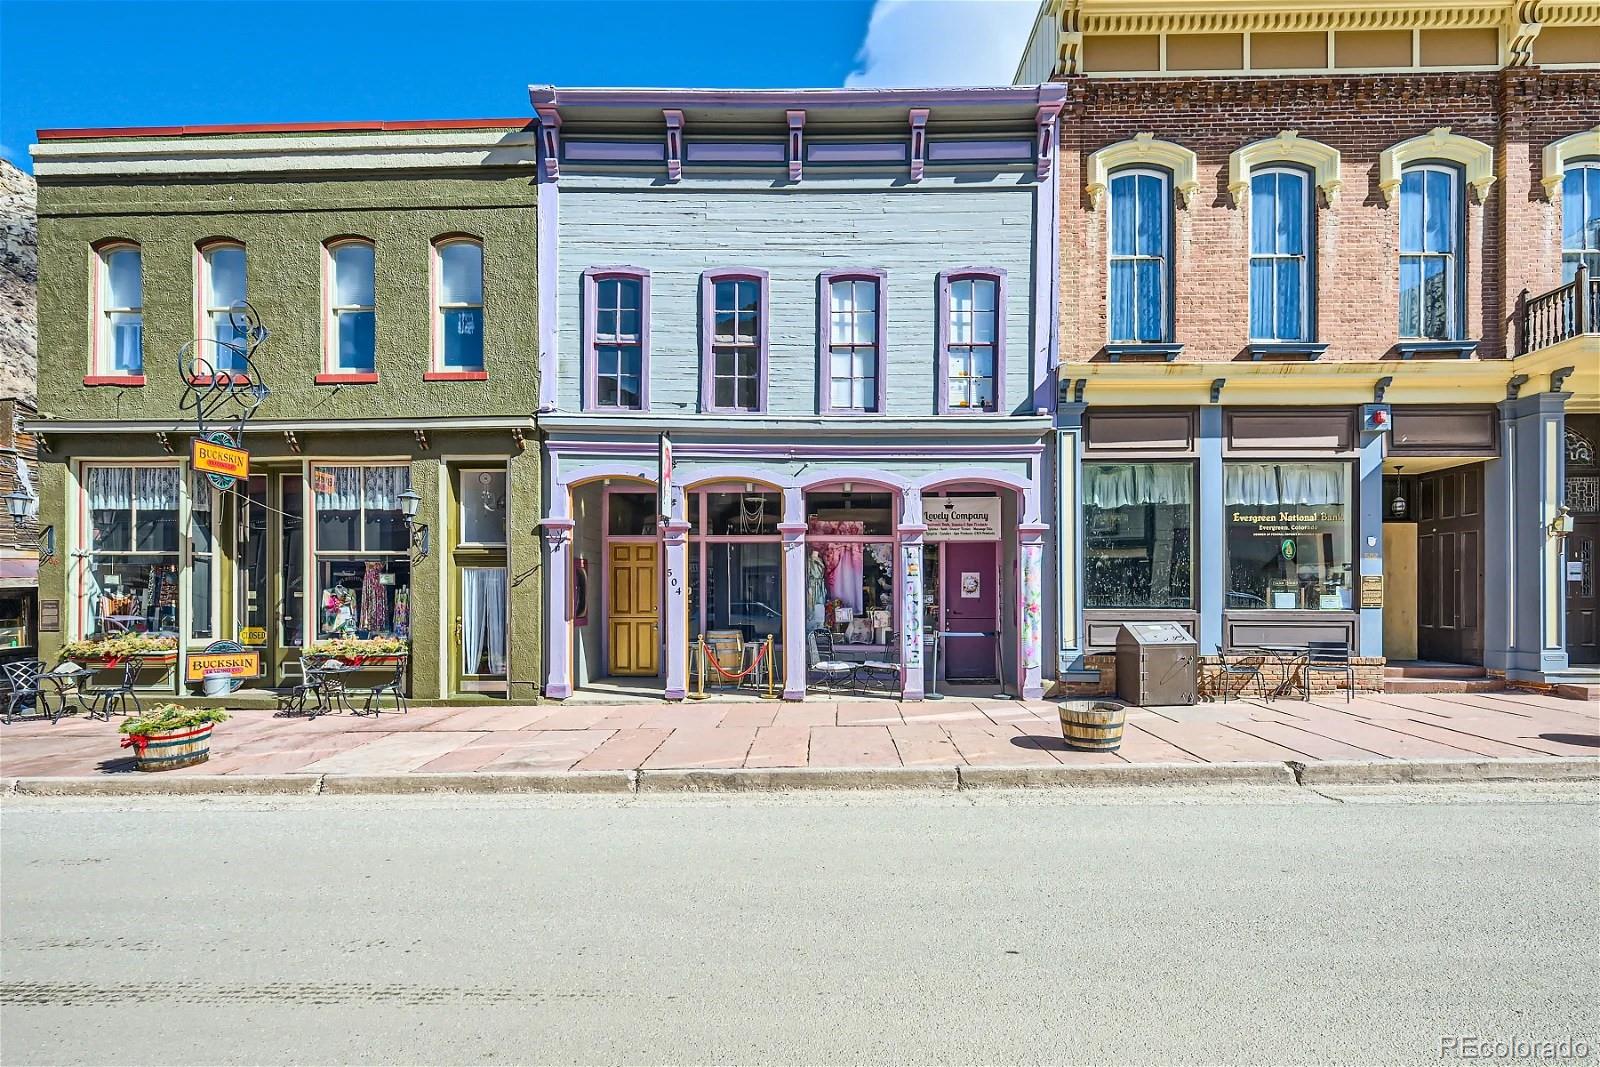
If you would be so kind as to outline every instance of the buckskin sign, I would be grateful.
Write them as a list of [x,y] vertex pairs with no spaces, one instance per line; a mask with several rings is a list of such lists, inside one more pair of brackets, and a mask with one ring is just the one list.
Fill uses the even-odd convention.
[[188,682],[201,682],[209,674],[223,674],[235,678],[254,678],[261,674],[260,652],[254,651],[237,652],[207,652],[190,654],[187,660],[185,676]]
[[927,527],[926,540],[932,542],[965,541],[991,541],[999,539],[1001,503],[998,497],[946,498],[927,498],[924,502],[924,521]]
[[196,437],[192,443],[192,461],[195,470],[227,479],[243,479],[249,476],[249,455],[246,450],[227,444]]

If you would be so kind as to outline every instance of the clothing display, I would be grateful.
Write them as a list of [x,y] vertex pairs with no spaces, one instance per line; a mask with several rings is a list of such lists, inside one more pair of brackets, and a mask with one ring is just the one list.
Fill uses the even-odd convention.
[[368,561],[365,566],[360,603],[360,629],[373,633],[385,632],[389,625],[388,599],[382,580],[385,564],[375,561]]

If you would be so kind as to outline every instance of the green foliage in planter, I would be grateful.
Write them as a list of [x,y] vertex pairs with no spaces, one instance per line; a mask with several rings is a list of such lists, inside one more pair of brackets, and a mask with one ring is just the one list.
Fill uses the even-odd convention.
[[165,703],[132,718],[123,719],[118,731],[124,734],[148,736],[158,734],[176,732],[225,721],[231,717],[225,710],[210,708],[187,708],[174,703]]
[[140,633],[127,633],[108,638],[69,642],[62,647],[62,657],[69,659],[108,659],[139,655],[176,652],[177,638]]
[[342,659],[396,655],[406,651],[407,643],[397,638],[338,638],[317,642],[310,650],[310,654],[331,656]]

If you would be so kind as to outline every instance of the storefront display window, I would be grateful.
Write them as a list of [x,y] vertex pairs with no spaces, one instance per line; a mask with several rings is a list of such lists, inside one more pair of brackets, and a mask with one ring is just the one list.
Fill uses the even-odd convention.
[[713,492],[701,494],[705,500],[706,524],[699,532],[718,535],[761,535],[776,534],[782,511],[781,495],[774,493],[756,492],[738,493]]
[[312,467],[317,567],[317,633],[322,638],[343,635],[408,637],[410,626],[410,574],[409,541],[401,509],[400,494],[410,487],[408,466]]
[[194,473],[191,477],[191,636],[199,640],[214,637],[213,610],[213,583],[215,551],[215,491],[204,474]]
[[280,641],[284,648],[299,648],[304,646],[304,542],[303,503],[304,497],[303,476],[296,473],[280,478],[282,517],[280,553],[282,599],[280,605]]
[[1353,608],[1350,517],[1348,507],[1350,465],[1341,463],[1237,463],[1225,464],[1228,578],[1227,605],[1228,609],[1349,610]]
[[781,495],[773,492],[708,491],[691,493],[687,502],[692,531],[688,595],[691,631],[694,635],[721,630],[738,630],[747,641],[760,641],[771,635],[781,643],[783,631],[782,543],[776,527],[781,516]]
[[654,493],[620,492],[610,494],[607,499],[608,515],[608,533],[614,536],[650,536],[656,534],[657,522],[657,498]]
[[86,571],[85,633],[93,634],[144,632],[178,636],[179,495],[181,475],[176,466],[152,467],[85,467],[84,478],[90,519],[88,564]]
[[889,536],[892,520],[893,496],[887,493],[814,493],[807,498],[807,630],[828,629],[841,641],[850,644],[887,644],[893,617],[893,544]]
[[1085,465],[1083,472],[1084,576],[1085,605],[1092,609],[1192,608],[1193,466],[1186,463],[1125,463]]

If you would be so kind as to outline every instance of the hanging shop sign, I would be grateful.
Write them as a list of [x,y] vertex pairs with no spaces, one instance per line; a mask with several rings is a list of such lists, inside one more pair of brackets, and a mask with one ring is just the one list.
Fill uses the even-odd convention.
[[223,431],[212,431],[203,438],[197,437],[192,440],[192,463],[195,470],[205,473],[212,484],[221,490],[231,489],[236,480],[247,478],[249,473],[249,453],[244,449],[236,446],[231,436]]
[[950,497],[924,499],[924,521],[927,527],[925,539],[931,542],[970,541],[994,541],[1000,538],[1001,500],[997,497]]
[[659,435],[658,444],[658,514],[663,521],[671,517],[671,511],[673,488],[673,452],[669,434],[664,432]]
[[[258,651],[250,650],[228,651],[212,651],[208,648],[205,652],[190,654],[187,659],[185,675],[188,682],[201,682],[209,675],[222,674],[234,679],[254,678],[261,674],[261,657]],[[216,642],[210,649],[219,644],[231,646],[232,642]]]

